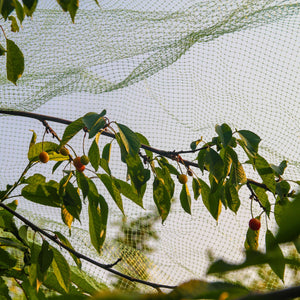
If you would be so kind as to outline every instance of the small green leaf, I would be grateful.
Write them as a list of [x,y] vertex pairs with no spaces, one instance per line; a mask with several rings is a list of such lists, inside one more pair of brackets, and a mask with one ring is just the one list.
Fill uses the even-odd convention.
[[68,212],[75,218],[80,221],[80,215],[82,207],[81,199],[80,198],[77,190],[69,181],[66,185],[65,192],[63,196],[63,203]]
[[135,156],[138,152],[140,148],[141,144],[138,136],[130,129],[127,126],[117,123],[117,125],[119,129],[119,134],[120,140],[126,151],[128,155],[133,156]]
[[276,182],[276,194],[281,198],[279,199],[283,199],[288,196],[288,194],[290,190],[290,185],[287,181],[283,180],[282,181]]
[[24,57],[22,52],[19,48],[12,40],[6,39],[6,51],[7,49],[6,61],[7,79],[12,82],[16,85],[17,80],[22,76],[24,69]]
[[98,145],[98,141],[97,136],[96,137],[93,141],[90,148],[88,153],[88,157],[90,161],[91,164],[95,170],[96,171],[98,170],[100,162],[100,153]]
[[14,0],[13,3],[13,4],[15,7],[15,12],[16,10],[17,17],[21,24],[22,24],[23,21],[25,17],[25,13],[23,7],[18,0]]
[[207,149],[201,149],[198,154],[197,158],[198,162],[198,165],[200,169],[202,172],[203,174],[204,168],[204,167],[206,156],[208,152],[207,153]]
[[106,111],[104,110],[99,114],[91,112],[86,114],[83,118],[83,122],[89,131],[89,138],[93,138],[96,134],[98,134],[101,129],[103,129],[106,124],[106,120],[105,120],[104,116],[106,113]]
[[286,197],[282,198],[282,199],[278,196],[277,196],[275,205],[274,212],[276,223],[280,226],[283,221],[283,213],[286,209],[290,202],[288,198]]
[[162,158],[158,159],[158,162],[161,167],[166,166],[170,173],[177,176],[178,175],[180,175],[180,172],[172,165],[171,165],[165,157],[160,157]]
[[239,130],[238,133],[241,139],[244,143],[244,144],[250,155],[254,156],[257,154],[258,150],[258,146],[261,140],[261,139],[259,136],[252,132],[247,130]]
[[276,190],[276,184],[275,179],[274,172],[270,165],[269,164],[264,158],[257,154],[255,157],[254,164],[257,170],[257,171],[262,179],[264,184],[267,186],[270,191],[274,194]]
[[232,184],[230,181],[226,181],[225,185],[225,189],[226,201],[229,208],[231,210],[236,214],[240,206],[240,201],[238,193],[238,188],[237,186]]
[[11,22],[11,31],[14,32],[19,32],[19,28],[16,18],[13,16],[9,16],[8,18]]
[[277,258],[276,261],[271,261],[269,264],[271,268],[278,277],[283,281],[284,277],[285,265],[284,257],[282,252],[279,246],[276,242],[275,238],[270,230],[267,230],[265,237],[266,247],[266,254],[274,255]]
[[60,143],[59,148],[61,148],[72,138],[81,130],[85,127],[85,125],[81,117],[70,124],[66,127],[62,138]]
[[43,282],[45,277],[45,274],[50,266],[52,262],[53,258],[53,252],[51,248],[50,249],[49,244],[47,241],[43,240],[42,246],[38,256],[38,278],[40,282]]
[[99,194],[95,185],[91,180],[89,180],[90,188],[88,197],[89,203],[88,209],[89,217],[89,231],[92,244],[96,250],[100,253],[102,247],[105,240],[108,214],[108,206],[103,196]]
[[102,153],[102,158],[106,160],[108,162],[110,161],[111,145],[111,143],[106,144],[103,148]]
[[279,230],[276,236],[276,241],[279,243],[283,243],[292,241],[296,239],[300,234],[300,220],[299,216],[300,208],[300,194],[297,194],[297,195],[293,201],[287,204],[282,212],[282,215],[281,220],[279,224]]
[[87,196],[89,192],[89,184],[86,176],[81,172],[76,172],[76,176],[78,187],[82,190],[83,198],[85,199]]
[[199,179],[193,178],[192,185],[194,195],[194,199],[197,200],[201,193],[201,186],[198,180]]
[[112,177],[106,174],[97,174],[97,175],[101,180],[106,188],[121,211],[124,214],[123,204],[120,192],[116,186],[114,182]]
[[[54,234],[57,236],[61,243],[73,250],[75,249],[73,247],[67,238],[61,233],[57,231],[54,231]],[[81,260],[73,254],[74,253],[69,252],[74,261],[78,267],[80,270],[81,268]]]
[[192,142],[190,145],[191,150],[195,150],[200,142],[202,142],[202,136],[201,138],[197,140]]
[[262,188],[254,185],[251,185],[251,186],[253,189],[259,200],[265,209],[266,214],[269,216],[270,216],[271,206],[268,196],[265,189]]
[[224,163],[221,157],[216,151],[211,148],[208,148],[207,151],[204,164],[207,169],[214,177],[217,182],[218,182],[223,178],[224,174]]
[[33,14],[36,8],[38,1],[39,0],[22,0],[22,1],[24,5],[24,9],[25,13],[28,17],[32,17]]
[[0,56],[4,56],[7,51],[6,50],[2,45],[1,43],[0,46]]
[[10,269],[14,267],[17,261],[17,259],[15,258],[5,250],[4,249],[0,247],[0,269]]
[[79,7],[79,0],[70,0],[70,2],[68,6],[68,10],[71,17],[73,24],[75,21],[75,16],[77,11]]
[[216,132],[219,136],[222,144],[224,148],[228,146],[230,144],[232,136],[232,131],[230,127],[226,124],[224,122],[221,126],[217,125],[216,124],[215,130]]
[[2,15],[5,20],[7,20],[7,18],[15,8],[14,8],[13,4],[11,0],[4,0],[2,1],[1,2],[1,7],[0,5],[1,13]]
[[144,166],[138,154],[134,156],[127,156],[126,161],[127,167],[127,171],[130,177],[131,182],[137,191],[138,195],[142,198],[145,192],[146,188],[146,184],[147,182],[150,178],[150,170],[144,168]]
[[285,160],[283,160],[280,164],[279,166],[274,166],[276,165],[270,164],[270,165],[274,172],[278,175],[283,175],[285,168],[286,170],[287,165],[287,161]]
[[165,167],[163,164],[161,168],[157,167],[155,168],[155,172],[158,178],[164,179],[163,180],[164,184],[168,191],[171,198],[173,197],[175,186],[173,179],[171,177],[169,170],[166,166]]
[[[43,181],[45,182],[39,181],[43,179],[39,179],[36,183],[34,182],[27,185],[22,189],[21,193],[23,197],[33,202],[44,205],[55,207],[60,207],[62,201],[58,193],[59,185],[58,183],[52,180],[48,182]],[[39,178],[38,176],[34,176],[34,178]],[[38,175],[40,174],[35,174]]]
[[53,252],[53,258],[51,266],[52,264],[53,271],[60,285],[67,294],[69,292],[70,282],[70,278],[71,274],[69,265],[68,263],[62,254],[56,249],[50,246]]
[[165,221],[169,213],[171,205],[171,197],[164,183],[164,180],[160,178],[156,177],[155,178],[153,184],[153,197],[159,213],[163,222]]
[[126,197],[131,200],[138,205],[143,208],[143,203],[142,199],[138,194],[135,188],[131,185],[119,179],[114,178],[114,182],[116,186],[119,190],[121,194],[122,194]]
[[191,199],[190,192],[189,192],[187,184],[183,184],[182,187],[182,189],[180,195],[180,199],[181,205],[185,212],[188,212],[186,213],[191,214]]

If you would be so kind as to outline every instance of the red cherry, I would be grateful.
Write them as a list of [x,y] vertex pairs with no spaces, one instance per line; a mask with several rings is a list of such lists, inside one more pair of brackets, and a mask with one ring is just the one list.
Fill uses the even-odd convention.
[[249,224],[249,228],[255,231],[259,230],[261,226],[260,220],[256,219],[257,218],[252,218],[251,220],[250,218]]

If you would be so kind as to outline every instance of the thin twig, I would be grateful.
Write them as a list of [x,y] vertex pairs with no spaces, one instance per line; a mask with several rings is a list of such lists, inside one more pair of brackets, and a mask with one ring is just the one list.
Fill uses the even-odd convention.
[[150,282],[132,277],[111,268],[114,266],[121,260],[120,258],[115,262],[111,264],[103,264],[89,257],[88,257],[81,253],[69,247],[64,244],[58,239],[56,235],[52,235],[47,232],[36,225],[6,205],[2,202],[0,202],[0,207],[8,211],[24,223],[30,227],[33,231],[38,232],[69,252],[78,258],[89,262],[116,275],[124,278],[132,282],[136,282],[150,286],[156,289],[161,288],[173,289],[177,286],[172,286],[161,284]]

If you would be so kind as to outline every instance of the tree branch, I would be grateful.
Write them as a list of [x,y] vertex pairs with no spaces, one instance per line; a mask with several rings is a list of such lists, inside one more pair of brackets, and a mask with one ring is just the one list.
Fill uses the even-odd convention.
[[156,289],[161,288],[173,289],[177,286],[172,286],[161,284],[159,284],[131,277],[111,268],[116,265],[121,259],[119,259],[115,262],[111,264],[103,264],[90,258],[75,250],[70,248],[64,244],[58,239],[56,235],[52,235],[37,226],[20,214],[13,210],[2,202],[0,202],[0,207],[6,210],[12,214],[24,223],[30,227],[33,231],[38,232],[69,252],[78,258],[89,262],[118,276],[122,277],[132,282],[136,282],[150,286]]
[[238,299],[236,300],[270,300],[268,299],[276,300],[280,300],[295,299],[295,298],[300,296],[300,286],[294,286],[296,287],[292,287],[280,290],[270,292],[266,293],[254,293],[248,294],[248,295]]

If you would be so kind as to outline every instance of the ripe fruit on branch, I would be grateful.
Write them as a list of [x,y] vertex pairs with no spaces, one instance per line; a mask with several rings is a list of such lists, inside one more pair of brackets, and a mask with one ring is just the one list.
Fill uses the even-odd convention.
[[47,163],[49,160],[49,156],[47,152],[43,151],[39,154],[39,158],[40,162],[45,163]]
[[83,165],[87,165],[89,163],[89,159],[87,155],[82,155],[81,158],[81,162]]
[[85,165],[83,165],[81,161],[81,157],[76,157],[73,161],[73,163],[77,171],[82,172],[85,170]]
[[64,147],[60,149],[60,154],[64,155],[65,156],[69,155],[69,150],[66,148]]
[[250,218],[249,224],[249,228],[255,231],[259,230],[261,226],[260,220],[256,219],[257,218],[252,218],[251,220]]
[[179,174],[181,175],[178,175],[178,179],[181,184],[186,184],[188,180],[188,179],[187,175],[183,174]]

